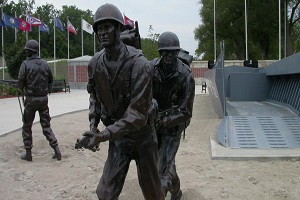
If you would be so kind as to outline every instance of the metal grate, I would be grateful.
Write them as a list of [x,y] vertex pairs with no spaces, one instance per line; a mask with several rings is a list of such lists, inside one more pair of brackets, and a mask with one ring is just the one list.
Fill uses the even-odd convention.
[[281,76],[274,78],[274,79],[271,91],[269,97],[270,100],[272,100],[288,104],[291,106],[300,113],[300,89],[299,91],[300,85],[300,80],[298,75],[298,77],[291,75],[283,75],[285,76]]
[[229,130],[227,134],[227,138],[229,141],[225,142],[232,148],[300,148],[300,118],[296,116],[297,117],[283,117],[261,116],[228,116],[228,126]]

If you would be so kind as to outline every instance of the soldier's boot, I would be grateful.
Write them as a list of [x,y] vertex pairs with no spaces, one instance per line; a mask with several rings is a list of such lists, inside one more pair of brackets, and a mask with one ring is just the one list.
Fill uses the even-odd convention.
[[171,200],[180,200],[182,196],[182,190],[180,188],[180,179],[178,178],[174,180],[171,188],[170,189],[171,196]]
[[52,160],[53,159],[61,160],[61,153],[59,148],[58,145],[53,147],[54,151],[55,154],[52,156]]
[[162,190],[164,197],[166,197],[168,192],[168,190],[166,186],[162,186]]
[[172,193],[171,196],[171,200],[180,200],[182,196],[182,190],[180,189],[176,192],[178,193]]
[[28,161],[32,161],[32,158],[31,149],[26,149],[26,152],[25,153],[21,155],[21,159]]

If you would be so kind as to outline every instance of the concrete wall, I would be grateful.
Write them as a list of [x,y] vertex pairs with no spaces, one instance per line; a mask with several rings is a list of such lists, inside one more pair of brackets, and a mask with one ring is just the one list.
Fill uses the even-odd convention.
[[265,74],[253,72],[254,73],[232,72],[234,73],[230,73],[229,82],[229,91],[230,95],[229,96],[231,101],[266,101],[269,95],[271,87]]
[[[87,69],[88,61],[88,57],[86,62],[79,59],[74,59],[69,61],[68,63],[69,67],[68,66],[69,81],[71,89],[76,89],[85,88],[88,80],[88,74]],[[195,79],[196,84],[202,84],[203,81],[206,81],[205,77],[205,73],[209,70],[207,66],[208,66],[208,61],[193,61],[191,64],[191,69]],[[243,66],[243,60],[225,60],[224,62],[224,66],[226,67],[235,65],[238,66]],[[260,67],[262,67],[270,64],[276,61],[272,60],[260,60],[259,62],[258,60],[259,66]],[[229,94],[226,95],[229,96]]]

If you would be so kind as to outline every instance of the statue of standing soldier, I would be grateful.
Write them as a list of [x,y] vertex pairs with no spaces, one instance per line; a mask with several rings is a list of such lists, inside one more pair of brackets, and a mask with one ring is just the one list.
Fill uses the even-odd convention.
[[25,88],[25,95],[23,119],[22,135],[23,139],[24,147],[26,151],[20,158],[27,161],[32,161],[32,154],[31,150],[33,145],[32,136],[32,126],[35,116],[36,111],[40,112],[39,113],[40,119],[40,123],[42,127],[43,133],[49,142],[50,146],[54,149],[55,154],[51,157],[54,159],[61,160],[61,155],[60,150],[58,146],[57,140],[51,128],[50,123],[51,118],[49,114],[48,99],[49,90],[53,81],[53,76],[49,66],[46,61],[45,61],[38,56],[39,47],[39,43],[35,40],[30,40],[25,44],[25,49],[27,57],[27,60],[23,61],[20,68],[18,78],[18,87],[21,91]]
[[180,180],[176,172],[175,157],[179,147],[182,133],[189,124],[192,116],[193,105],[195,93],[195,82],[190,68],[177,57],[180,49],[180,44],[177,35],[172,32],[163,32],[158,39],[158,50],[160,54],[160,58],[156,58],[150,62],[154,70],[153,85],[153,97],[157,100],[158,106],[158,119],[156,123],[156,128],[158,138],[159,158],[160,156],[159,170],[162,188],[166,197],[168,190],[171,194],[171,200],[178,200],[182,197],[182,192],[180,188]]
[[[99,7],[95,14],[93,28],[101,45],[104,49],[94,55],[88,66],[88,73],[89,79],[87,88],[90,95],[89,117],[90,125],[90,131],[83,134],[82,143],[83,148],[94,150],[102,142],[109,142],[108,156],[96,192],[99,199],[104,200],[118,199],[123,187],[125,180],[131,161],[135,160],[137,167],[139,182],[141,188],[145,199],[150,200],[159,200],[164,199],[161,187],[158,170],[158,156],[157,141],[154,124],[155,112],[155,108],[152,102],[152,80],[153,72],[149,63],[140,50],[124,44],[119,36],[124,26],[124,22],[122,14],[116,6],[107,3]],[[101,120],[106,128],[100,131],[97,127]]]

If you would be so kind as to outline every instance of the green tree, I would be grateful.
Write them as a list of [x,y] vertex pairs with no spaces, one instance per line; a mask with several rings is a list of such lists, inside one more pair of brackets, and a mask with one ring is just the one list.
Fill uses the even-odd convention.
[[[255,0],[247,1],[248,13],[248,54],[250,59],[278,59],[278,23],[278,0],[267,0],[265,1]],[[216,28],[217,44],[224,40],[225,44],[226,59],[246,59],[245,44],[245,1],[227,0],[216,0]],[[214,59],[214,1],[208,0],[201,0],[199,1],[202,5],[199,15],[202,20],[202,24],[195,29],[195,39],[199,41],[198,47],[196,51],[196,55],[204,54],[204,59]],[[287,0],[288,6],[287,19],[288,17],[287,42],[287,47],[288,55],[294,53],[293,47],[296,40],[294,29],[296,23],[299,19],[299,0]],[[281,1],[282,37],[284,36],[284,1]],[[284,43],[282,38],[282,47]]]
[[[300,14],[300,10],[299,6],[300,2],[299,0],[287,0],[287,4],[288,12],[286,12],[287,14],[288,23],[286,25],[286,34],[287,38],[286,39],[287,43],[286,50],[287,56],[294,54],[295,51],[300,51],[299,40],[299,26]],[[283,6],[282,6],[283,8],[285,7]]]
[[9,74],[12,79],[17,79],[18,77],[19,70],[22,63],[26,58],[26,53],[25,55],[24,47],[23,43],[25,43],[25,37],[19,37],[17,41],[17,42],[12,43],[12,45],[8,48],[4,50],[6,62],[6,64],[8,71]]
[[149,27],[147,38],[141,38],[141,44],[143,52],[145,56],[148,60],[152,60],[157,57],[159,57],[158,48],[158,46],[157,41],[160,34],[156,33],[153,33],[153,28],[151,24]]

